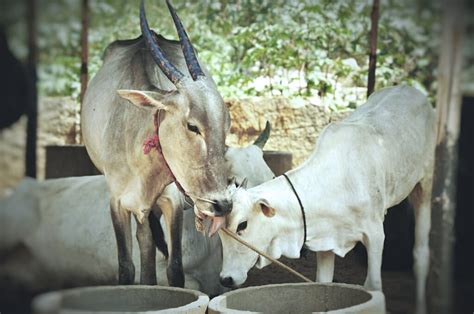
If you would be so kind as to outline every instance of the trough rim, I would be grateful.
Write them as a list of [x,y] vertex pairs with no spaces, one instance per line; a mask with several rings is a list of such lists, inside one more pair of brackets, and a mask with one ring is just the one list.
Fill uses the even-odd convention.
[[[305,286],[333,286],[354,289],[370,294],[370,299],[366,302],[341,309],[332,310],[323,313],[341,314],[344,313],[353,313],[357,312],[364,313],[380,313],[373,310],[382,304],[384,311],[386,311],[385,298],[382,291],[370,291],[359,285],[343,283],[320,283],[314,282],[312,283],[288,283],[272,284],[240,288],[215,297],[211,299],[208,305],[208,313],[227,313],[231,314],[248,313],[260,313],[249,311],[232,309],[226,307],[226,298],[234,294],[256,290],[262,288],[284,287]],[[322,312],[313,312],[317,314]]]
[[[68,294],[73,294],[79,292],[90,292],[96,290],[102,291],[107,290],[164,290],[173,292],[174,291],[189,293],[197,297],[197,300],[182,306],[167,309],[136,312],[121,312],[124,313],[171,313],[179,312],[186,313],[193,313],[198,309],[202,309],[202,312],[205,313],[209,303],[210,297],[203,292],[191,289],[165,286],[145,285],[106,285],[102,286],[95,286],[79,287],[53,291],[41,294],[35,297],[32,302],[32,307],[33,313],[61,313],[65,312],[70,313],[85,313],[87,311],[67,307],[61,308],[61,302],[64,296]],[[103,314],[112,313],[118,313],[111,311],[99,311]],[[88,313],[96,313],[94,312],[87,312]]]

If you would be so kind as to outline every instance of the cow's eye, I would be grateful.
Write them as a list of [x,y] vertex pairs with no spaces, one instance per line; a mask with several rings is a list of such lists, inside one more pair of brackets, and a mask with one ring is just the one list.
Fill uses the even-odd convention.
[[243,221],[245,222],[240,223],[237,228],[236,232],[238,233],[246,229],[247,227],[247,221]]
[[195,125],[188,123],[187,122],[187,126],[188,130],[192,132],[197,134],[201,134],[198,127]]

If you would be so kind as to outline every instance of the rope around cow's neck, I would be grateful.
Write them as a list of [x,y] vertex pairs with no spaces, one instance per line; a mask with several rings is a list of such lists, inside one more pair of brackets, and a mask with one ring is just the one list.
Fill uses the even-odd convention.
[[143,146],[143,151],[146,156],[153,148],[157,151],[159,156],[161,157],[168,172],[172,179],[175,183],[180,192],[186,196],[187,194],[182,186],[176,178],[170,167],[163,154],[159,137],[159,129],[161,121],[161,109],[157,109],[153,115],[154,126],[154,130],[155,134],[145,139]]
[[292,182],[286,173],[283,173],[284,178],[286,179],[298,201],[302,215],[303,224],[304,228],[304,236],[301,252],[303,252],[307,238],[307,225],[304,207],[302,202]]
[[238,235],[226,228],[222,228],[221,230],[235,240],[239,242],[250,249],[254,251],[260,255],[266,258],[280,267],[295,275],[301,279],[307,282],[314,282],[308,278],[290,267],[279,261],[271,257],[267,254],[263,252],[247,242],[240,238]]

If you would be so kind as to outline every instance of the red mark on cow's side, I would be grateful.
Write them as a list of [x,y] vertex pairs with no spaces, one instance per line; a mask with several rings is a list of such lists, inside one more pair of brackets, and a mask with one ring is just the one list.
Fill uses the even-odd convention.
[[146,138],[143,144],[143,151],[146,156],[153,148],[154,148],[158,150],[159,153],[160,151],[159,142],[159,138],[157,134],[153,134],[155,135]]

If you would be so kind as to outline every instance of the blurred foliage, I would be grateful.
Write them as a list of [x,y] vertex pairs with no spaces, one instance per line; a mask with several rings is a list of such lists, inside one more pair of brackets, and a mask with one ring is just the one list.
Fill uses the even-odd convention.
[[[320,97],[333,97],[332,108],[356,105],[365,95],[368,66],[368,38],[372,1],[366,0],[303,0],[297,1],[275,0],[211,0],[197,1],[173,0],[174,4],[201,58],[208,66],[224,97],[241,97],[251,95],[274,95]],[[420,0],[383,0],[381,4],[381,15],[379,26],[377,70],[376,75],[377,88],[405,82],[425,90],[431,96],[435,95],[435,73],[439,40],[439,9],[436,1]],[[40,92],[45,95],[79,95],[80,45],[80,0],[39,1],[39,8]],[[100,68],[102,52],[108,44],[117,39],[133,38],[139,35],[138,1],[113,0],[90,0],[91,20],[89,39],[90,47],[89,67],[90,77]],[[26,56],[26,38],[24,21],[25,9],[17,0],[2,0],[0,21],[7,29],[13,49],[21,57]],[[147,0],[146,7],[150,25],[158,32],[169,38],[176,38],[176,33],[164,1]],[[354,97],[340,97],[335,95],[353,93],[354,89],[359,91]]]

